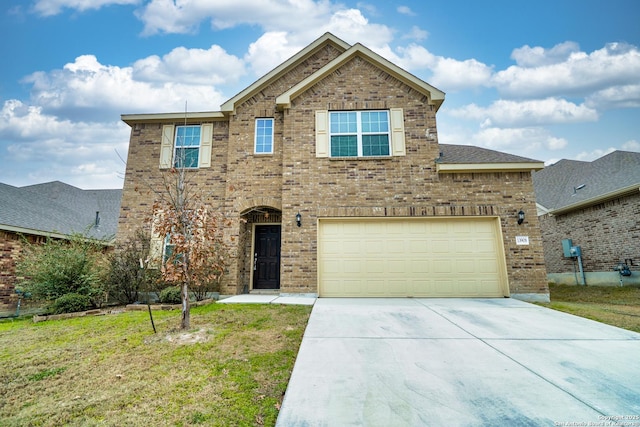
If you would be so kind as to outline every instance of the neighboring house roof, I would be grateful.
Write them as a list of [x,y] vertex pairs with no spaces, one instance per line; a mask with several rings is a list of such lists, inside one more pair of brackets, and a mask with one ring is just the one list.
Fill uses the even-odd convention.
[[541,207],[540,211],[555,214],[563,213],[595,204],[628,194],[638,193],[640,189],[640,153],[621,151],[615,151],[591,162],[577,161],[564,159],[534,174],[533,178],[537,202]]
[[[0,229],[20,233],[58,237],[64,237],[74,233],[82,233],[92,238],[113,239],[117,230],[122,190],[117,189],[95,190],[85,190],[57,181],[22,187],[16,187],[0,183]],[[99,212],[99,222],[96,228],[96,212]]]
[[440,152],[440,156],[436,161],[438,172],[451,172],[482,171],[486,172],[495,171],[522,171],[539,170],[544,168],[544,163],[541,161],[475,146],[463,145],[439,144]]

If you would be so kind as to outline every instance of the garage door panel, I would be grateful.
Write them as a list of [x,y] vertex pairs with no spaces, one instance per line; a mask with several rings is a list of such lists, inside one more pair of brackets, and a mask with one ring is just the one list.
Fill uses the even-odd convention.
[[506,291],[506,270],[499,228],[499,222],[496,218],[475,217],[471,218],[383,219],[320,219],[318,240],[319,244],[318,264],[319,274],[319,292],[321,296],[409,296],[430,297],[467,296],[503,296]]

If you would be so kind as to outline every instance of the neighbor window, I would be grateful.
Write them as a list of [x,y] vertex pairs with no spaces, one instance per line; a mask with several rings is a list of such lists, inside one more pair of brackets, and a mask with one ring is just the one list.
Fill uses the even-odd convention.
[[329,112],[330,148],[331,157],[356,157],[379,156],[390,156],[389,115],[387,111],[349,111],[347,112]]
[[201,136],[201,127],[199,126],[176,126],[175,139],[174,166],[180,168],[197,168],[199,155]]
[[257,154],[269,154],[273,153],[274,127],[274,118],[260,118],[256,119],[255,130],[255,148],[254,152]]

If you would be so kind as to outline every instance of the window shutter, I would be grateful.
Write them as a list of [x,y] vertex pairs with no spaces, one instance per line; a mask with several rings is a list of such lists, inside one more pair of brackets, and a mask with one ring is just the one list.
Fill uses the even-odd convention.
[[392,150],[392,156],[406,156],[405,142],[404,119],[403,112],[403,108],[391,108],[390,111],[391,138]]
[[161,219],[162,214],[163,213],[159,212],[154,213],[151,230],[151,235],[149,253],[149,260],[148,264],[149,268],[160,268],[162,261],[164,238],[156,230],[158,221]]
[[213,123],[206,123],[201,125],[201,137],[199,157],[199,168],[207,168],[211,166],[212,141],[213,135]]
[[327,110],[319,110],[315,112],[315,117],[316,121],[315,125],[316,129],[316,157],[329,157],[329,144],[328,121],[329,116]]
[[162,137],[160,151],[160,168],[163,169],[171,168],[172,166],[173,151],[174,145],[174,133],[175,125],[164,125],[162,129]]

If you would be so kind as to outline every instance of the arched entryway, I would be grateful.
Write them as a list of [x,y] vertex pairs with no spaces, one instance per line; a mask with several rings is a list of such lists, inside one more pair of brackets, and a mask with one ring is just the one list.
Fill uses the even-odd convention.
[[281,210],[267,206],[255,206],[244,211],[241,215],[242,221],[240,233],[240,247],[241,255],[240,278],[242,285],[243,293],[258,292],[274,292],[280,289],[281,253],[281,221],[282,215]]

